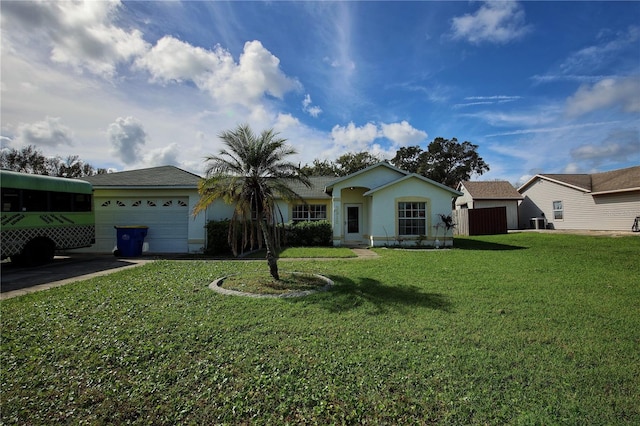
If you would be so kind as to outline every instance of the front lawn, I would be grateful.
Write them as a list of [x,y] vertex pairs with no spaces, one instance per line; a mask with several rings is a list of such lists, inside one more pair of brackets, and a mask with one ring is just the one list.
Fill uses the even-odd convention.
[[640,237],[613,238],[527,233],[455,240],[457,249],[434,251],[377,249],[378,259],[280,260],[280,269],[323,274],[336,282],[332,290],[297,299],[259,299],[221,295],[206,288],[216,278],[268,268],[265,262],[200,261],[162,261],[38,293],[1,301],[1,424],[105,423],[162,424],[490,424],[640,424]]
[[[345,247],[288,247],[281,250],[278,256],[283,259],[296,258],[354,258],[358,256],[350,249]],[[266,249],[261,249],[244,256],[242,258],[259,259],[265,259],[266,253]]]

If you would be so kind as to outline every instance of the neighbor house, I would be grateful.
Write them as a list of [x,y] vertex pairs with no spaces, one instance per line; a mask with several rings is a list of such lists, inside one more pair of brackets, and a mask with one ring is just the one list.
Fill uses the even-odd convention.
[[514,230],[519,228],[519,219],[518,210],[519,204],[523,198],[521,194],[507,181],[463,181],[458,185],[457,190],[464,194],[455,200],[455,210],[468,209],[478,209],[487,208],[504,207],[506,211],[506,221],[508,230]]
[[552,229],[591,230],[609,230],[630,231],[635,218],[640,215],[640,166],[592,174],[537,174],[517,190],[524,197],[520,207],[520,226],[524,228],[535,227],[536,223],[543,223],[545,227]]
[[[440,221],[439,214],[450,214],[452,198],[463,194],[455,190],[416,174],[412,174],[396,168],[384,161],[344,177],[311,177],[311,188],[298,184],[292,188],[303,198],[301,202],[289,203],[277,200],[284,222],[327,220],[333,225],[333,245],[363,245],[372,246],[421,243],[432,246],[438,238],[446,245],[452,245],[450,234],[446,243],[442,229],[436,226]],[[206,245],[205,228],[207,220],[222,220],[231,218],[234,208],[217,199],[204,213],[194,217],[191,213],[199,198],[198,189],[199,176],[172,166],[163,166],[94,176],[83,178],[93,184],[96,221],[96,244],[85,251],[110,253],[116,245],[116,226],[144,225],[149,227],[146,239],[151,253],[185,253],[202,251]]]

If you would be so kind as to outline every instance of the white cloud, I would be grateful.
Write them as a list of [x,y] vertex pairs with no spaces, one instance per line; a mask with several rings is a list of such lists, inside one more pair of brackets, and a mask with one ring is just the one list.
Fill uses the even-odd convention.
[[321,108],[317,106],[313,106],[311,98],[309,94],[306,94],[305,97],[302,102],[303,107],[303,111],[307,113],[311,116],[315,118],[316,118],[322,113],[322,109]]
[[136,60],[136,67],[147,70],[151,75],[151,80],[155,82],[167,83],[172,81],[181,82],[187,80],[193,81],[200,86],[204,86],[208,77],[212,74],[230,74],[235,66],[231,54],[217,45],[213,51],[190,45],[171,36],[164,36],[143,56]]
[[626,78],[614,79],[605,79],[591,86],[587,85],[581,86],[575,94],[567,99],[566,110],[567,115],[572,117],[579,116],[600,109],[618,106],[625,112],[634,113],[640,112],[640,76],[631,76]]
[[38,46],[43,45],[49,50],[50,58],[55,62],[71,66],[79,72],[83,70],[111,79],[115,74],[117,65],[128,61],[143,53],[148,47],[139,30],[133,30],[128,32],[116,26],[112,22],[121,4],[117,1],[57,2],[42,1],[44,2],[4,2],[2,9],[2,25],[12,31],[7,32],[18,37],[26,37]]
[[108,138],[112,145],[114,155],[117,155],[124,164],[133,164],[142,159],[141,152],[141,148],[146,142],[146,133],[141,122],[130,116],[125,118],[118,117],[115,122],[110,124],[107,131]]
[[494,2],[486,2],[473,14],[466,14],[462,16],[453,18],[451,27],[453,39],[463,39],[475,44],[479,44],[485,42],[503,44],[515,40],[520,39],[530,31],[531,27],[525,24],[525,13],[521,5],[515,2],[507,1],[498,1]]
[[61,145],[72,145],[73,133],[69,127],[62,125],[60,117],[51,117],[47,116],[45,120],[29,124],[21,123],[17,128],[17,133],[16,142],[25,145],[31,145],[55,147]]
[[472,106],[485,105],[491,105],[502,104],[516,101],[522,99],[522,96],[515,96],[496,95],[492,96],[479,96],[465,97],[464,100],[466,102],[452,105],[455,108],[464,108]]
[[181,148],[178,143],[173,143],[164,147],[152,150],[152,151],[144,155],[144,164],[151,166],[159,166],[170,165],[179,166],[180,164],[179,158],[181,152]]
[[553,127],[537,127],[526,129],[522,129],[486,135],[486,137],[510,136],[515,135],[537,134],[554,133],[561,133],[576,130],[594,127],[599,127],[619,123],[619,121],[610,121],[608,122],[593,122],[576,124]]
[[[324,151],[325,156],[329,157],[341,155],[347,152],[358,152],[367,151],[381,158],[391,158],[399,147],[418,143],[426,139],[428,133],[414,128],[406,121],[388,124],[384,123],[377,124],[370,122],[362,126],[357,126],[352,122],[345,126],[336,125],[332,128],[331,135],[332,146],[328,149]],[[374,142],[380,138],[387,138],[392,142],[387,148],[383,148],[381,144]]]
[[572,158],[578,161],[589,161],[596,165],[609,161],[613,161],[624,162],[630,160],[640,160],[640,133],[637,129],[613,130],[602,142],[595,144],[584,144],[572,149],[570,153]]
[[337,125],[332,128],[331,133],[331,137],[336,145],[350,151],[359,152],[369,147],[369,146],[379,135],[378,127],[372,123],[368,123],[358,128],[352,121],[345,127]]
[[284,74],[280,68],[280,61],[257,40],[246,42],[237,64],[229,52],[218,45],[212,51],[194,46],[166,35],[145,55],[136,61],[136,66],[149,71],[152,81],[169,82],[191,81],[200,89],[209,92],[214,99],[223,105],[238,104],[252,108],[266,93],[281,100],[286,92],[301,89],[300,83]]
[[567,58],[560,66],[562,73],[568,75],[579,73],[591,74],[595,70],[599,69],[605,64],[609,64],[622,52],[632,49],[629,53],[635,52],[637,58],[637,42],[640,37],[640,27],[636,26],[631,26],[625,31],[617,33],[614,38],[607,41],[603,40],[601,43],[583,48],[571,54]]
[[416,129],[410,125],[406,120],[399,123],[381,124],[381,131],[382,135],[392,141],[395,146],[403,146],[401,147],[417,144],[428,137],[427,133],[421,130]]
[[570,53],[557,69],[543,75],[535,75],[531,78],[537,83],[550,83],[558,81],[573,81],[581,83],[596,83],[602,80],[618,78],[611,74],[611,69],[615,69],[618,74],[627,74],[633,70],[637,69],[638,47],[637,43],[640,38],[640,26],[631,26],[627,29],[614,32],[610,31],[603,31],[597,42],[591,45]]

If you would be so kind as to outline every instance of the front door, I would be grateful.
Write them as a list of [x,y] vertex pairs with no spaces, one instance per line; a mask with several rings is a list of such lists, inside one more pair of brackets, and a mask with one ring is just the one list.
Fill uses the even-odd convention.
[[362,241],[361,221],[362,223],[362,213],[361,204],[345,204],[345,216],[346,220],[345,227],[345,241]]

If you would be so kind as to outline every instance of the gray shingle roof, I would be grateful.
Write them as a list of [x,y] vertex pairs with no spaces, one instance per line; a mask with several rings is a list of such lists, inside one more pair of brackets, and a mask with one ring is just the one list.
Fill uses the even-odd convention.
[[197,188],[199,182],[202,177],[173,166],[162,166],[150,168],[96,175],[81,178],[91,183],[95,187],[158,187]]
[[477,200],[486,199],[523,199],[522,195],[507,181],[465,181],[461,183],[467,191],[472,197],[472,198]]
[[304,199],[330,199],[331,197],[324,191],[326,186],[331,182],[336,180],[336,178],[332,176],[317,176],[309,178],[312,187],[307,187],[299,182],[293,182],[288,186]]

